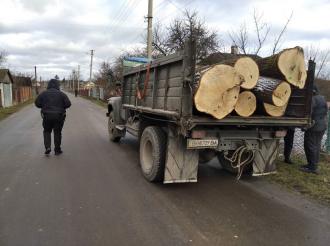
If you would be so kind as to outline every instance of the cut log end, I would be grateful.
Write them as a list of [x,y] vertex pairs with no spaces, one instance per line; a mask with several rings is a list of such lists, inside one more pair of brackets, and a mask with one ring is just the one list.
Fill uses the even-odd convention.
[[289,99],[291,95],[291,89],[290,84],[284,81],[272,78],[264,77],[260,77],[256,86],[253,90],[253,91],[258,99],[265,103],[271,104],[275,106],[283,106],[288,103]]
[[281,52],[279,57],[278,60],[278,67],[282,73],[285,77],[286,80],[293,85],[296,86],[301,89],[304,88],[307,77],[307,75],[304,57],[304,53],[302,48],[300,47],[294,47],[296,48],[287,49]]
[[254,60],[249,57],[245,57],[238,59],[235,64],[234,67],[239,74],[241,74],[244,79],[244,81],[241,85],[242,88],[247,89],[251,89],[255,87],[257,83],[259,76],[259,70],[258,66]]
[[283,106],[287,104],[291,95],[291,88],[289,83],[282,81],[276,88],[273,92],[272,99],[273,102],[275,106],[279,106],[279,107]]
[[265,110],[268,115],[275,117],[280,117],[284,115],[287,107],[287,104],[283,106],[275,106],[270,104],[264,103],[263,105]]
[[235,112],[240,116],[244,117],[248,117],[252,115],[255,112],[256,108],[256,98],[254,94],[250,91],[243,91],[245,92],[240,93],[238,97],[238,100],[235,106]]
[[239,91],[239,86],[241,82],[241,77],[236,71],[233,67],[226,65],[216,65],[205,72],[201,77],[200,81],[199,86],[194,97],[195,105],[198,111],[207,113],[213,116],[218,119],[221,119],[228,115],[233,110],[236,103],[238,99]]

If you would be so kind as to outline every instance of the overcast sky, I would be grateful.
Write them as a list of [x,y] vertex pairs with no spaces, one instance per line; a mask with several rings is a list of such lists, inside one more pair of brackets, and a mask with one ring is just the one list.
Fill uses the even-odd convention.
[[[99,63],[105,60],[110,62],[124,50],[143,45],[143,36],[146,32],[146,25],[144,18],[147,14],[147,6],[148,0],[19,0],[1,0],[0,29],[0,50],[5,50],[8,54],[6,66],[15,71],[33,73],[33,66],[38,66],[38,76],[48,79],[58,74],[60,78],[67,77],[72,69],[80,64],[84,80],[88,78],[90,57],[89,53],[90,49],[95,49],[94,72],[98,67]],[[217,0],[154,0],[154,22],[159,22],[166,26],[172,20],[183,15],[183,9],[198,10],[200,16],[212,30],[216,30],[227,46],[231,46],[228,37],[228,31],[236,29],[245,21],[253,32],[253,13],[254,9],[263,14],[264,20],[272,26],[269,41],[260,54],[268,54],[273,37],[285,23],[293,10],[293,16],[286,33],[281,48],[299,45],[304,47],[311,44],[322,49],[327,49],[330,45],[330,0],[237,0],[233,1]]]

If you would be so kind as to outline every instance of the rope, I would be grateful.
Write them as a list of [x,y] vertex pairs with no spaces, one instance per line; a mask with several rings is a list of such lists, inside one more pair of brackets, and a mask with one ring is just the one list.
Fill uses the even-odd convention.
[[148,86],[150,75],[150,68],[151,64],[149,63],[147,66],[146,76],[144,82],[144,87],[142,93],[141,92],[138,85],[136,86],[137,90],[137,97],[140,101],[141,100],[145,97],[147,88]]
[[[255,154],[255,152],[254,151],[249,149],[247,146],[243,145],[238,148],[235,151],[230,158],[229,156],[228,158],[228,154],[224,154],[224,158],[230,162],[232,167],[235,169],[238,169],[238,171],[236,179],[239,180],[241,177],[243,173],[244,169],[250,162],[254,160]],[[242,161],[242,157],[244,153],[246,153],[248,154],[244,161],[243,159]]]

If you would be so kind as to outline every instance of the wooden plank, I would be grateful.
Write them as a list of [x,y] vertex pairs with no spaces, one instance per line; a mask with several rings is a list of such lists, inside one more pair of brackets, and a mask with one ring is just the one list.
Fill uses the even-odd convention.
[[165,95],[165,93],[166,89],[164,88],[159,88],[157,91],[157,96],[160,97],[164,97]]
[[181,101],[181,97],[172,97],[166,96],[167,101],[167,105],[165,105],[166,110],[173,111],[181,112],[180,111],[181,106],[180,105]]
[[171,87],[168,89],[167,96],[172,97],[176,97],[180,98],[182,94],[182,87]]
[[170,76],[170,78],[169,83],[170,87],[182,87],[183,81],[182,75],[181,75],[177,77],[174,77]]
[[155,108],[156,104],[156,100],[158,87],[158,67],[155,67],[154,70],[153,86],[152,91],[152,108]]
[[164,110],[167,110],[167,94],[169,86],[170,72],[171,69],[170,68],[172,67],[168,66],[167,69],[165,84],[165,90],[164,105]]
[[156,107],[154,108],[160,109],[164,109],[164,97],[159,97],[159,95],[156,99]]
[[140,111],[138,112],[143,112],[152,114],[156,114],[162,116],[164,116],[178,119],[179,115],[177,112],[164,110],[158,109],[153,109],[149,107],[147,107],[137,106],[124,104],[123,107],[124,108],[135,110]]

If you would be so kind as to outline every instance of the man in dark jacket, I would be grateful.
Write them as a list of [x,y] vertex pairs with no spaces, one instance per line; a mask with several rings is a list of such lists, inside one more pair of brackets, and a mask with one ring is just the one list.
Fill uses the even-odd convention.
[[71,103],[69,99],[66,94],[60,91],[58,79],[51,79],[48,84],[47,90],[43,92],[36,98],[35,103],[36,107],[41,108],[41,113],[43,120],[43,125],[44,131],[43,131],[45,150],[46,148],[45,154],[48,155],[51,151],[51,133],[53,129],[54,135],[55,155],[58,155],[62,153],[61,146],[61,140],[62,136],[61,134],[65,119],[66,115],[66,109],[70,107]]
[[302,167],[301,170],[305,172],[315,173],[316,174],[318,173],[317,169],[318,165],[320,152],[321,148],[321,142],[326,129],[327,129],[327,115],[328,109],[326,101],[324,97],[319,94],[318,88],[315,85],[313,89],[312,106],[312,116],[311,114],[313,124],[311,128],[307,129],[304,136],[304,146],[306,157],[308,164]]

